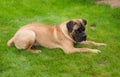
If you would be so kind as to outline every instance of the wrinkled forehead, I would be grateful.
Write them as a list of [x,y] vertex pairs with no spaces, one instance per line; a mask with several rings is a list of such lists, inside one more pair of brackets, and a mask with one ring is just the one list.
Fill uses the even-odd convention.
[[74,19],[72,20],[76,25],[81,26],[85,26],[82,19]]
[[72,22],[73,20],[75,27],[74,25],[74,29],[77,29],[81,27],[84,27],[83,20],[81,19],[73,19]]
[[77,22],[81,22],[82,24],[82,19],[74,19],[71,21]]
[[71,32],[73,32],[75,30],[81,30],[85,31],[85,26],[87,23],[87,21],[83,19],[73,19],[71,20],[70,20],[65,23],[68,31]]
[[79,24],[80,23],[84,22],[83,21],[82,19],[73,19],[72,21]]

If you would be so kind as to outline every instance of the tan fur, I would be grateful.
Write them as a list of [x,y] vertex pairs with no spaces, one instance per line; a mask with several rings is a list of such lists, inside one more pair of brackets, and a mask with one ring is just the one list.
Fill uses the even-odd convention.
[[[25,49],[34,53],[42,52],[39,50],[35,50],[31,49],[32,46],[36,43],[37,43],[42,46],[48,48],[59,48],[64,49],[62,50],[66,53],[81,52],[89,52],[87,51],[93,52],[95,53],[100,52],[100,51],[96,49],[82,48],[75,48],[73,45],[74,41],[75,42],[72,38],[70,34],[69,35],[68,31],[66,27],[66,23],[69,21],[65,22],[61,24],[58,26],[53,26],[41,24],[29,24],[24,26],[20,28],[12,38],[8,41],[7,45],[9,46],[13,43],[15,44],[16,48],[21,49]],[[78,19],[74,19],[74,21],[78,21]],[[80,20],[81,22],[81,19]]]
[[12,42],[13,44],[14,37],[10,39],[7,43],[8,46],[11,46]]

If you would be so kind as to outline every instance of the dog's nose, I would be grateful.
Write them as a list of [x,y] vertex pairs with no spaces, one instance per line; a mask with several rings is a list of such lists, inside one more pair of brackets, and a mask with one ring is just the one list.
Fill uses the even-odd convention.
[[87,37],[85,33],[83,36],[83,40],[86,41],[86,37]]
[[85,35],[84,33],[83,38],[87,39],[85,38],[87,37],[86,34]]

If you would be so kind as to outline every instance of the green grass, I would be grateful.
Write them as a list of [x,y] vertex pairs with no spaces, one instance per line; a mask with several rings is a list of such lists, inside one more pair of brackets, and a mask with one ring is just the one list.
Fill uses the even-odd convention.
[[[120,77],[120,30],[120,8],[113,9],[109,7],[111,6],[105,5],[97,5],[95,4],[95,0],[0,0],[0,77]],[[20,51],[15,48],[14,45],[11,47],[7,47],[6,43],[15,33],[18,29],[20,27],[23,25],[30,23],[38,23],[51,24],[55,25],[67,20],[73,19],[74,18],[83,18],[87,20],[88,22],[86,31],[88,36],[88,40],[93,40],[99,42],[104,42],[108,45],[105,47],[100,47],[85,45],[76,45],[76,47],[83,47],[96,48],[102,51],[102,52],[98,54],[90,53],[82,53],[64,54],[62,50],[60,49],[49,49],[41,47],[36,47],[44,52],[37,54],[33,54],[24,50]],[[91,23],[96,25],[96,29],[92,30],[90,27]]]

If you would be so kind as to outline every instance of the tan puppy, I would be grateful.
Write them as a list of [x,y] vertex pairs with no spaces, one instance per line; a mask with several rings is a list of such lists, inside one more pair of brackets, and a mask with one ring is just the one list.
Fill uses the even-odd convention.
[[29,24],[24,26],[20,28],[12,38],[8,41],[7,45],[9,46],[13,43],[15,44],[16,48],[21,49],[25,49],[31,52],[36,53],[40,52],[40,50],[34,50],[30,48],[36,43],[44,47],[51,48],[59,48],[64,49],[62,50],[66,53],[81,52],[91,52],[96,53],[100,52],[100,51],[96,49],[84,48],[76,48],[74,47],[74,43],[80,42],[86,44],[92,44],[97,46],[106,45],[103,43],[98,43],[90,41],[86,41],[85,26],[87,23],[87,21],[83,19],[72,19],[74,20],[67,21],[63,23],[58,26],[52,26],[41,24]]

